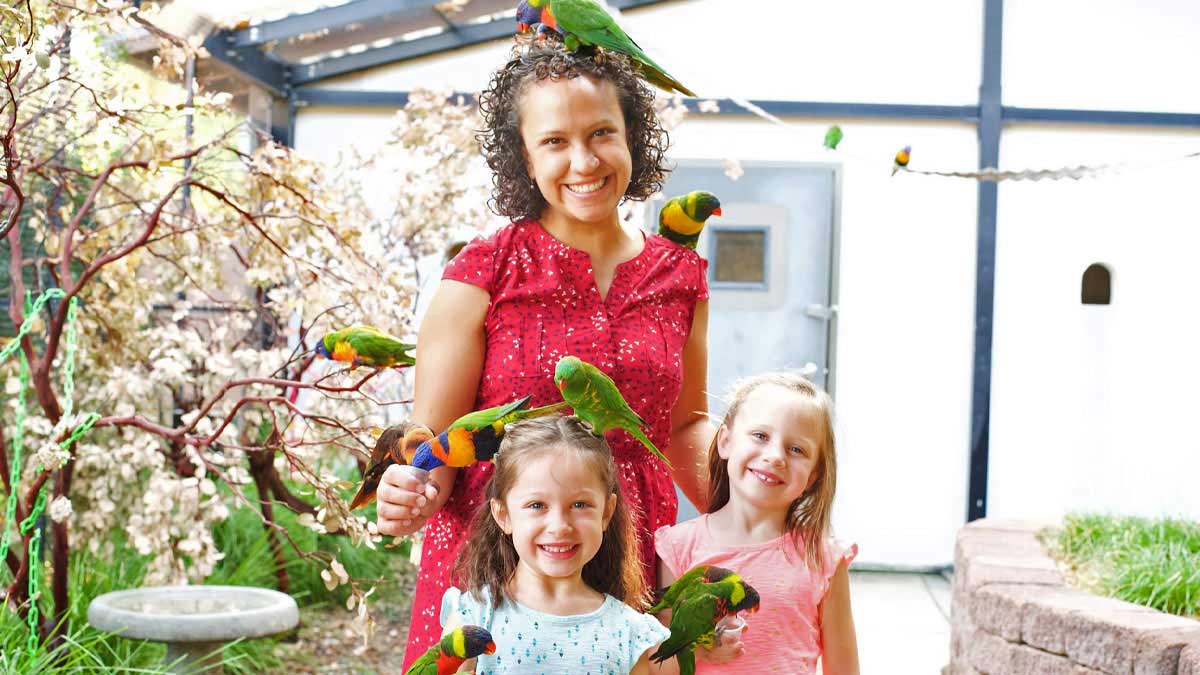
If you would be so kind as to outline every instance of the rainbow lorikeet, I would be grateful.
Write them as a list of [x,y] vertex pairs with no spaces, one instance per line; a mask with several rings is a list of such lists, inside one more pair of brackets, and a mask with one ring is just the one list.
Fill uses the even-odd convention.
[[649,450],[670,467],[670,462],[640,428],[646,425],[646,421],[631,408],[622,396],[614,381],[596,367],[574,356],[565,356],[557,363],[554,374],[554,380],[566,402],[573,408],[575,415],[589,424],[596,435],[602,435],[611,429],[620,428],[625,430],[637,439]]
[[407,463],[414,467],[429,471],[440,466],[465,467],[480,461],[492,461],[504,434],[505,426],[514,422],[554,413],[567,408],[565,402],[529,409],[530,395],[507,404],[469,413],[457,419],[446,431],[420,444],[411,457],[406,457]]
[[315,352],[319,356],[358,366],[385,368],[403,365],[415,365],[415,358],[411,353],[417,345],[404,342],[372,326],[357,325],[328,333],[316,345]]
[[366,470],[363,475],[363,482],[350,504],[351,510],[365,506],[375,499],[378,485],[386,468],[394,463],[405,463],[421,443],[435,436],[433,432],[422,425],[411,423],[406,423],[385,429],[377,440]]
[[707,583],[695,583],[678,597],[672,607],[669,636],[649,658],[654,661],[662,662],[674,656],[678,661],[680,675],[695,675],[695,646],[700,645],[711,648],[716,642],[716,629],[722,619],[743,612],[752,614],[757,611],[760,602],[758,594],[752,586],[739,579]]
[[486,629],[476,626],[467,625],[457,627],[447,633],[425,653],[410,666],[404,675],[449,675],[457,671],[464,661],[475,658],[482,654],[493,654],[497,649],[491,635]]
[[698,565],[688,570],[671,584],[663,593],[662,598],[645,613],[653,614],[673,606],[679,597],[697,583],[713,583],[721,581],[741,581],[740,577],[731,570],[713,565]]
[[518,27],[540,24],[539,33],[551,29],[563,36],[563,42],[567,49],[574,51],[581,45],[602,47],[610,51],[630,56],[637,65],[646,81],[668,92],[676,91],[688,96],[695,96],[694,92],[684,86],[668,74],[643,51],[620,27],[612,17],[594,0],[522,0],[522,4],[541,12],[537,21],[532,21],[532,13],[522,13],[522,8],[518,6]]
[[911,156],[911,146],[906,145],[896,153],[892,173],[893,176],[899,170],[908,166]]
[[700,234],[708,218],[713,215],[719,216],[722,214],[720,201],[713,193],[705,191],[694,191],[685,195],[674,197],[667,201],[660,211],[658,234],[691,250],[695,250]]

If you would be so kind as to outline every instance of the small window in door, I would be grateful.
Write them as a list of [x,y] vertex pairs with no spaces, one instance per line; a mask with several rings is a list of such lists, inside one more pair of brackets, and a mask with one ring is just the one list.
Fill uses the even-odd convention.
[[1081,288],[1081,300],[1084,305],[1108,305],[1111,301],[1111,272],[1107,266],[1099,263],[1094,263],[1083,272]]
[[766,290],[768,286],[768,228],[755,226],[723,227],[712,227],[709,259],[710,263],[710,288]]

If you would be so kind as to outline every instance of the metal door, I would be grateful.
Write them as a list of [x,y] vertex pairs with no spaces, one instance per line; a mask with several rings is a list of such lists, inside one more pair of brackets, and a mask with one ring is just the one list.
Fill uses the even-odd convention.
[[[674,196],[703,188],[716,194],[722,202],[722,216],[709,220],[696,249],[709,261],[708,398],[710,413],[719,418],[725,412],[725,397],[737,378],[778,369],[797,369],[819,385],[831,390],[836,316],[836,249],[840,174],[837,165],[803,163],[743,162],[744,175],[734,182],[727,176],[721,161],[681,161],[664,186],[663,195]],[[662,199],[648,202],[647,227],[655,230]],[[681,497],[680,521],[696,516],[696,511]]]

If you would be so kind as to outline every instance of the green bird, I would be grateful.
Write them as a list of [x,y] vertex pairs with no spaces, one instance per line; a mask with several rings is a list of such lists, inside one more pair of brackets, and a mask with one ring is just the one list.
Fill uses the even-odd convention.
[[417,345],[403,342],[373,326],[357,325],[328,333],[316,344],[315,353],[319,356],[358,366],[385,368],[403,365],[415,365],[415,359],[412,353]]
[[591,425],[593,432],[599,436],[612,429],[620,428],[625,430],[637,439],[649,450],[670,467],[670,462],[657,448],[640,428],[647,424],[627,403],[613,380],[594,366],[574,356],[565,356],[557,363],[554,374],[554,382],[559,389],[565,402],[569,404],[579,418]]
[[824,147],[831,150],[835,150],[843,138],[844,135],[839,125],[833,125],[828,129],[824,138]]
[[664,69],[652,60],[620,27],[612,17],[594,0],[524,0],[529,7],[540,11],[540,25],[560,34],[567,49],[574,51],[581,45],[602,47],[608,50],[630,56],[638,66],[644,79],[651,84],[669,92],[676,91],[693,98],[696,94],[666,73]]
[[483,654],[492,655],[496,650],[496,646],[490,634],[486,629],[476,626],[467,625],[457,627],[446,634],[410,666],[404,675],[449,675],[457,671],[463,662]]
[[694,191],[685,195],[672,198],[666,202],[660,211],[658,234],[691,250],[695,250],[700,234],[709,217],[722,215],[720,200],[715,195],[706,191]]
[[700,645],[710,648],[716,643],[716,629],[722,619],[743,612],[750,614],[756,612],[759,606],[759,597],[755,589],[743,581],[726,580],[714,583],[697,583],[680,595],[673,606],[670,624],[670,635],[649,658],[654,661],[662,662],[672,657],[677,657],[680,675],[695,675],[695,646]]
[[721,567],[710,565],[699,565],[690,569],[677,579],[664,591],[661,599],[645,613],[654,614],[673,606],[680,596],[685,593],[698,583],[713,583],[721,581],[741,581],[740,577],[732,571]]

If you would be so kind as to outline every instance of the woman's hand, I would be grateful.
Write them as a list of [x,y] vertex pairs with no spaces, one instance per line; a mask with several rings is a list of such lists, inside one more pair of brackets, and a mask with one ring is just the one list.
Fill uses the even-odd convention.
[[424,483],[398,465],[392,465],[385,470],[377,490],[377,520],[380,533],[392,536],[403,536],[410,535],[419,530],[442,504],[437,498],[440,489],[434,480]]

